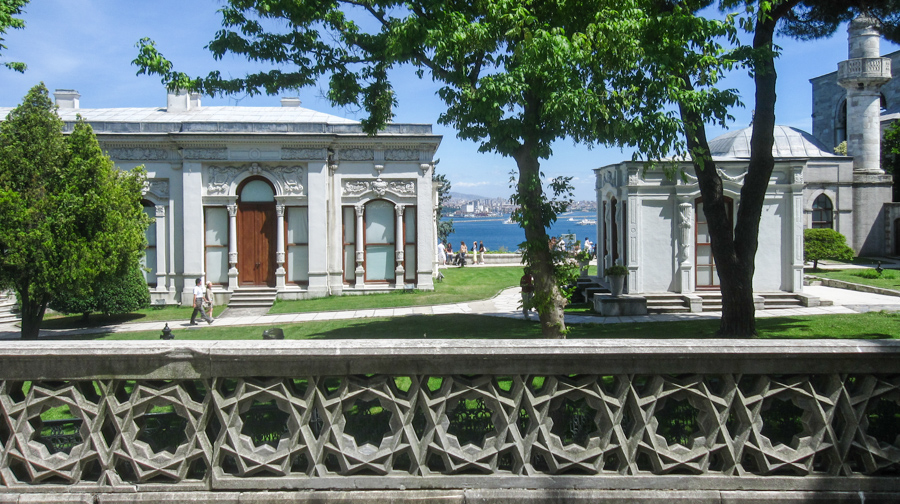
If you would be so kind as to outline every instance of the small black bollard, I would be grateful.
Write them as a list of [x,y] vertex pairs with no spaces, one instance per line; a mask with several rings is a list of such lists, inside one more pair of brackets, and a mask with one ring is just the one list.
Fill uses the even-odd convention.
[[160,336],[160,339],[166,340],[170,340],[174,339],[174,334],[173,336],[172,331],[169,327],[167,323],[166,324]]
[[283,330],[280,328],[271,328],[263,331],[262,338],[265,340],[283,340],[284,338]]

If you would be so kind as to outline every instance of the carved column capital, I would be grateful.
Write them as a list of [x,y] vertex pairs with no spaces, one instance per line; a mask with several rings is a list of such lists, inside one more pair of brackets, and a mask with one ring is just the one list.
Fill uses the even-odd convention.
[[396,204],[395,207],[395,212],[398,218],[402,218],[404,213],[405,207],[405,205],[400,204]]
[[359,204],[354,207],[356,212],[356,216],[359,218],[363,218],[365,208],[363,204]]
[[230,204],[226,206],[230,217],[236,217],[237,211],[237,205],[235,204]]
[[285,213],[285,205],[281,204],[277,204],[276,207],[276,213],[277,217],[283,217]]
[[158,218],[165,217],[166,213],[166,207],[162,205],[156,205],[155,207],[156,217]]

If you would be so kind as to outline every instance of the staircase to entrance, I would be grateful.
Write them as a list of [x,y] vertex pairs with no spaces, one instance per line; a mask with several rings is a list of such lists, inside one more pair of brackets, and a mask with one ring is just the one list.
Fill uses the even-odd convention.
[[228,303],[229,309],[263,309],[268,310],[274,304],[277,294],[277,289],[268,287],[241,287],[234,291]]

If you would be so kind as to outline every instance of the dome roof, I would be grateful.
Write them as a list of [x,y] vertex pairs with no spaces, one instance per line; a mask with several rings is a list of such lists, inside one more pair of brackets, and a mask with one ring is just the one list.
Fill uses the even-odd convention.
[[[775,126],[774,133],[773,155],[777,158],[802,158],[833,157],[817,139],[808,133],[795,128],[784,126]],[[750,141],[752,133],[752,126],[744,129],[728,132],[708,142],[713,157],[732,158],[750,158]]]

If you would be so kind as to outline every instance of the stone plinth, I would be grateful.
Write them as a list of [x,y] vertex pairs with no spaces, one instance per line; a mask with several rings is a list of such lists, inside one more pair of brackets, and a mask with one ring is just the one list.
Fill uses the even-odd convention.
[[620,316],[643,315],[647,314],[647,307],[646,298],[639,296],[631,296],[623,295],[617,297],[594,295],[594,311],[606,316]]

